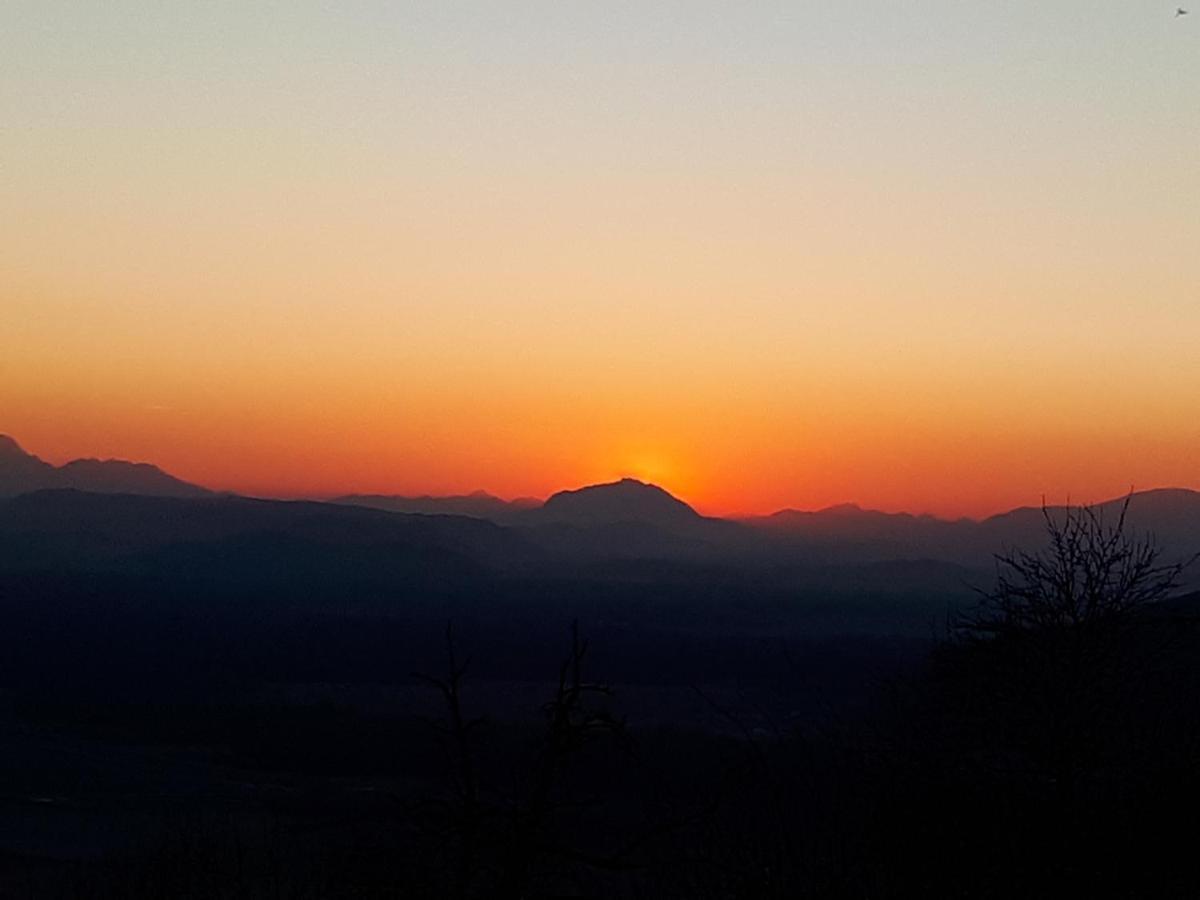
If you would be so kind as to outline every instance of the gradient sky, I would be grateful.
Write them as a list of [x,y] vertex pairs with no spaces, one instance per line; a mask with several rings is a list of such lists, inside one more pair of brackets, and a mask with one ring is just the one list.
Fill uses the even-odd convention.
[[274,495],[489,490],[506,496],[536,494],[627,474],[655,480],[711,513],[748,512],[856,501],[879,508],[977,515],[1048,498],[1103,499],[1134,487],[1200,486],[1200,14],[1174,20],[1174,3],[1123,0],[981,3],[943,0],[716,3],[125,2],[6,1],[0,9],[0,429],[54,463],[82,454],[143,459],[210,486]]

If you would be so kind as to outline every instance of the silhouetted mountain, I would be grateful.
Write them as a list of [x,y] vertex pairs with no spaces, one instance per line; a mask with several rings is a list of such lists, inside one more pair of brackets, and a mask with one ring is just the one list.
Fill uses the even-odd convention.
[[474,516],[520,529],[524,535],[557,557],[577,561],[608,559],[698,559],[707,556],[726,557],[737,543],[736,535],[744,530],[732,522],[706,518],[659,487],[629,478],[616,482],[560,492],[543,502],[526,498],[507,502],[483,492],[451,497],[348,496],[336,499],[335,503],[422,514],[449,513]]
[[99,493],[124,493],[168,497],[199,497],[211,495],[211,491],[176,478],[149,464],[114,460],[80,459],[55,467],[26,452],[10,437],[0,435],[0,496],[12,496],[46,489],[70,489]]
[[965,520],[953,522],[926,515],[916,516],[906,513],[892,513],[863,509],[853,504],[843,504],[815,511],[783,510],[770,516],[742,519],[743,523],[763,533],[777,542],[821,557],[831,562],[840,561],[937,558],[960,559],[963,554],[955,552],[976,523]]
[[211,491],[176,478],[149,464],[115,460],[80,459],[69,462],[59,468],[59,488],[98,493],[124,493],[150,496],[186,498],[208,496]]
[[[846,503],[814,511],[788,509],[769,515],[733,521],[704,517],[683,501],[654,485],[628,479],[557,493],[539,507],[536,501],[503,501],[481,492],[463,497],[392,498],[352,496],[336,501],[405,512],[457,512],[521,528],[542,547],[571,559],[711,559],[775,565],[857,565],[896,560],[939,560],[974,569],[990,568],[994,554],[1007,547],[1038,547],[1045,541],[1045,522],[1041,508],[1018,508],[980,521],[877,511]],[[1132,495],[1128,525],[1137,532],[1152,533],[1168,558],[1183,558],[1200,551],[1200,492],[1167,488]],[[1125,498],[1118,498],[1098,506],[1104,515],[1115,519]],[[1200,583],[1200,564],[1190,576]],[[1051,507],[1051,515],[1061,514],[1062,507]]]
[[[1160,489],[1135,493],[1130,496],[1126,524],[1133,533],[1152,536],[1166,557],[1175,559],[1193,556],[1200,551],[1200,492],[1183,489]],[[976,542],[980,547],[989,546],[995,551],[1003,547],[1035,547],[1045,541],[1045,524],[1043,510],[1024,506],[983,520],[979,525]],[[1109,522],[1116,523],[1127,498],[1116,498],[1096,506],[1097,511]],[[1048,507],[1049,515],[1062,517],[1063,506]]]
[[[622,879],[646,871],[647,883],[612,892],[591,873],[504,896],[600,896],[704,897],[705,880],[736,896],[791,895],[814,883],[837,886],[865,867],[870,880],[831,897],[905,896],[933,886],[934,896],[1013,896],[1045,870],[1030,853],[1071,861],[1056,893],[1071,894],[1092,868],[1133,855],[1129,880],[1112,896],[1195,896],[1175,879],[1144,887],[1145,876],[1189,856],[1188,836],[1173,824],[1195,811],[1200,594],[1185,591],[1113,631],[1054,629],[1033,639],[933,643],[933,638],[991,582],[988,555],[1006,545],[1045,546],[1043,510],[1022,508],[978,523],[889,514],[847,506],[739,523],[705,517],[658,487],[629,481],[555,494],[544,506],[522,510],[491,497],[390,499],[422,515],[334,503],[41,490],[0,499],[0,881],[35,885],[20,896],[157,897],[213,895],[211,873],[229,874],[222,896],[258,897],[263,872],[293,872],[308,859],[323,861],[284,895],[361,897],[444,896],[458,876],[464,836],[493,873],[517,852],[535,861],[560,831],[608,869],[610,840],[655,827]],[[155,468],[83,462],[56,469],[0,440],[0,458],[22,486],[69,479],[114,490],[174,483]],[[1174,548],[1198,542],[1200,493],[1157,490],[1131,498],[1128,523]],[[582,679],[583,643],[563,663],[562,637],[585,635],[588,665],[612,690],[592,691]],[[512,524],[430,513],[456,507],[511,517]],[[462,771],[480,787],[468,804],[454,805]],[[37,892],[49,860],[57,866],[63,890]],[[457,769],[445,741],[470,749]],[[999,882],[1020,853],[1035,860]],[[496,896],[483,879],[463,896]],[[215,821],[212,839],[185,823]],[[158,834],[181,836],[161,851]]]
[[[843,505],[812,512],[785,510],[771,516],[743,519],[744,524],[777,541],[777,547],[810,552],[830,561],[865,561],[884,559],[941,559],[971,566],[983,565],[1004,548],[1037,548],[1047,540],[1043,509],[1026,506],[978,521],[967,519],[949,521],[926,515],[894,514]],[[1135,533],[1152,533],[1167,559],[1187,558],[1200,550],[1200,492],[1182,489],[1166,489],[1135,493],[1130,500],[1127,524]],[[1126,498],[1116,498],[1097,507],[1103,515],[1114,523]],[[1047,508],[1051,516],[1062,516],[1063,506]]]
[[[528,497],[506,501],[481,491],[466,495],[443,497],[423,496],[347,495],[328,504],[407,514],[471,517],[518,529],[525,547],[533,544],[561,558],[577,562],[609,559],[708,560],[757,565],[856,565],[895,560],[941,560],[974,569],[991,565],[994,554],[1004,548],[1041,546],[1046,536],[1042,509],[1021,507],[980,521],[883,512],[846,504],[815,511],[784,510],[771,515],[733,521],[706,517],[660,487],[630,479],[556,493],[543,503]],[[0,498],[50,489],[187,498],[213,497],[206,489],[178,480],[153,466],[113,460],[77,460],[57,468],[22,450],[12,438],[0,436]],[[1200,491],[1165,489],[1134,494],[1130,501],[1128,524],[1135,532],[1152,533],[1168,559],[1182,559],[1200,551]],[[1104,515],[1115,519],[1125,498],[1118,498],[1098,506]],[[1200,564],[1188,573],[1188,583],[1200,585]]]
[[267,550],[257,556],[259,566],[275,566],[269,547],[306,548],[308,554],[330,553],[348,562],[356,553],[361,557],[340,574],[354,581],[371,575],[370,565],[389,566],[388,557],[404,557],[425,574],[458,569],[464,571],[512,566],[529,558],[533,549],[515,533],[491,523],[467,517],[406,515],[313,502],[258,500],[238,497],[172,498],[57,490],[35,492],[0,501],[0,566],[84,565],[121,568],[142,563],[169,548],[175,564],[163,571],[179,578],[179,563],[188,556],[212,561],[211,573],[228,574],[231,557],[254,558],[238,549],[244,544]]
[[650,524],[668,528],[691,526],[704,519],[695,510],[660,487],[629,478],[617,482],[590,486],[574,490],[564,490],[552,496],[529,517],[540,524],[554,523],[581,526],[611,525],[634,522]]
[[32,490],[38,490],[54,486],[58,471],[55,467],[24,451],[14,439],[5,435],[0,435],[0,496],[9,496]]
[[737,523],[702,516],[691,507],[658,486],[627,478],[620,481],[556,493],[539,508],[530,510],[515,520],[540,545],[559,555],[576,560],[619,559],[656,559],[719,560],[746,553],[749,533]]
[[[980,521],[877,511],[847,503],[815,511],[784,510],[771,515],[733,521],[704,517],[684,502],[655,485],[628,479],[557,493],[540,506],[524,507],[479,493],[465,497],[431,498],[346,497],[338,501],[408,512],[458,511],[519,528],[540,546],[561,557],[576,560],[618,559],[711,560],[756,565],[853,566],[897,560],[940,560],[975,571],[991,568],[994,554],[1008,547],[1036,548],[1045,542],[1045,522],[1041,508],[1020,508]],[[1128,525],[1137,532],[1153,533],[1168,559],[1184,558],[1200,550],[1200,492],[1179,489],[1142,492],[1131,497]],[[1099,506],[1104,516],[1116,518],[1125,499],[1120,497]],[[1199,565],[1189,576],[1200,584]],[[1054,506],[1048,512],[1058,516],[1063,508]]]
[[459,515],[486,519],[499,523],[504,523],[521,513],[541,506],[543,502],[535,498],[518,498],[507,501],[483,491],[477,491],[467,495],[435,496],[367,495],[353,494],[332,499],[332,503],[373,508],[402,513],[434,515]]
[[785,509],[768,516],[747,518],[743,520],[757,527],[817,535],[841,535],[855,537],[867,535],[888,537],[906,534],[917,528],[928,526],[943,526],[951,523],[928,515],[916,516],[906,513],[887,513],[876,510],[864,509],[855,504],[841,504],[814,511]]

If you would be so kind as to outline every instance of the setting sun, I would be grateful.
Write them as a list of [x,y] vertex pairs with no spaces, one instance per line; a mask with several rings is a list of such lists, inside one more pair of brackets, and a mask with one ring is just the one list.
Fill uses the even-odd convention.
[[0,896],[90,900],[356,900],[587,897],[608,900],[1200,897],[1193,822],[1200,793],[1200,6],[1108,0],[571,0],[3,0],[0,4]]
[[[0,36],[7,115],[0,279],[0,427],[49,460],[92,455],[148,460],[213,487],[285,497],[350,492],[535,494],[623,474],[664,484],[711,512],[762,512],[851,501],[887,509],[981,515],[1044,497],[1109,497],[1129,486],[1196,486],[1199,286],[1200,170],[1189,159],[1200,138],[1190,85],[1200,82],[1200,55],[1147,23],[1137,4],[1080,17],[1066,8],[828,5],[799,12],[777,3],[741,15],[709,5],[677,20],[632,7],[407,13],[378,4],[362,16],[306,3],[271,11],[230,8],[183,16],[131,2],[78,10],[24,3]],[[919,23],[943,22],[946,38]]]

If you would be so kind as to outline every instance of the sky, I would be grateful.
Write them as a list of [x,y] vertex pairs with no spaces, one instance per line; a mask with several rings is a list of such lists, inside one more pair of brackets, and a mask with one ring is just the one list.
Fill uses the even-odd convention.
[[857,502],[889,510],[977,516],[1042,499],[1102,500],[1137,487],[1200,487],[1200,14],[1175,19],[1173,3],[1124,0],[977,3],[958,0],[771,2],[174,2],[7,0],[0,8],[0,430],[53,463],[82,455],[147,460],[207,486],[272,496],[327,495],[351,491],[533,495],[627,475],[654,481],[716,515]]

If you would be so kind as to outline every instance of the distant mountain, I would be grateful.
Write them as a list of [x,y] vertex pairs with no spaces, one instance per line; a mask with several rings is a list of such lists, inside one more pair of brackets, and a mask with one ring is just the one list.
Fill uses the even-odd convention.
[[[630,479],[555,493],[543,505],[533,500],[507,502],[482,492],[458,497],[344,497],[336,502],[409,513],[451,513],[469,515],[513,527],[554,556],[579,561],[646,559],[685,560],[773,566],[806,565],[852,566],[900,560],[931,560],[990,572],[995,554],[1009,548],[1039,548],[1046,542],[1046,527],[1041,508],[1019,508],[980,521],[877,511],[846,503],[814,511],[786,509],[771,515],[733,521],[706,517],[659,486]],[[1155,490],[1132,495],[1127,525],[1137,533],[1152,532],[1168,559],[1183,558],[1200,550],[1200,492],[1185,490]],[[1106,517],[1115,521],[1124,497],[1098,506]],[[1189,576],[1200,584],[1199,564]],[[1053,515],[1062,515],[1060,507],[1048,510]]]
[[[1190,559],[1200,552],[1200,492],[1186,489],[1157,489],[1131,494],[1125,526],[1129,532],[1137,536],[1150,536],[1162,551],[1164,560],[1172,562]],[[1042,509],[1026,507],[1012,510],[989,518],[980,523],[977,543],[982,547],[991,547],[993,553],[1004,547],[1036,548],[1046,543],[1046,527]],[[1095,506],[1105,522],[1116,524],[1127,498],[1116,498]],[[1200,562],[1195,562],[1184,573],[1184,584],[1200,587]],[[1058,506],[1047,509],[1051,516],[1062,516],[1063,507]]]
[[768,516],[747,518],[742,521],[757,528],[796,535],[801,534],[813,537],[859,540],[887,540],[910,541],[915,534],[939,536],[957,525],[965,524],[967,520],[955,522],[926,515],[917,516],[907,513],[890,513],[862,508],[854,504],[842,504],[815,511],[783,510]]
[[565,524],[585,527],[631,523],[649,524],[667,528],[689,527],[705,520],[692,507],[657,486],[629,478],[616,482],[557,492],[528,518],[540,524]]
[[98,493],[123,493],[167,497],[197,497],[210,496],[212,492],[169,475],[153,465],[116,460],[80,459],[55,467],[26,452],[11,437],[0,435],[0,497],[18,495],[46,489],[70,489]]
[[58,469],[60,488],[97,493],[123,493],[165,497],[200,497],[210,495],[211,491],[178,479],[147,463],[136,463],[120,460],[79,459],[67,463]]
[[542,506],[542,501],[535,498],[518,498],[507,501],[483,491],[477,491],[466,495],[436,496],[369,495],[353,494],[336,498],[329,502],[341,505],[365,507],[409,514],[442,515],[458,515],[486,519],[499,523],[506,523],[519,513]]
[[402,513],[466,515],[530,529],[596,529],[620,526],[637,531],[693,532],[696,527],[719,521],[704,518],[687,504],[657,486],[628,478],[612,483],[595,485],[556,493],[544,502],[533,498],[523,498],[507,501],[482,491],[452,496],[347,495],[330,501],[337,504],[367,507]]
[[[785,510],[772,515],[741,520],[748,526],[771,538],[780,546],[805,549],[836,560],[903,559],[940,559],[974,566],[984,564],[1007,548],[1038,549],[1047,539],[1045,517],[1041,508],[1022,507],[978,521],[966,519],[948,520],[902,513],[894,514],[843,505],[816,511]],[[1161,489],[1131,495],[1126,526],[1136,534],[1152,534],[1168,559],[1184,559],[1200,551],[1200,492],[1183,489]],[[1107,521],[1115,523],[1126,498],[1119,498],[1096,505]],[[1063,515],[1064,507],[1048,507],[1047,512],[1053,517]]]
[[579,561],[634,559],[716,560],[746,555],[749,532],[735,522],[702,516],[690,506],[656,485],[627,478],[619,481],[559,492],[553,495],[540,507],[527,512],[514,522],[542,547],[558,555]]
[[967,520],[949,521],[926,515],[915,516],[907,513],[890,513],[862,508],[853,504],[842,504],[814,511],[787,509],[768,516],[751,517],[740,520],[774,545],[779,553],[791,552],[805,558],[812,558],[831,563],[849,563],[868,560],[929,559],[964,560],[973,563],[972,554],[961,552],[961,546],[977,528],[977,523]]
[[466,517],[405,515],[315,502],[262,500],[220,495],[197,498],[156,497],[49,489],[0,500],[0,568],[83,566],[125,571],[153,569],[176,579],[195,571],[197,577],[244,578],[253,581],[269,570],[290,577],[322,567],[325,574],[352,582],[390,583],[397,578],[442,579],[521,564],[536,553],[519,535],[496,524]]
[[54,486],[59,471],[53,466],[24,451],[13,438],[0,434],[0,496],[10,496],[32,490],[38,490]]
[[[790,510],[735,521],[706,517],[660,487],[629,478],[557,493],[543,503],[528,497],[507,501],[481,491],[457,496],[347,495],[322,506],[368,508],[397,514],[481,519],[511,529],[513,539],[573,563],[639,559],[704,561],[765,566],[855,565],[904,560],[935,560],[976,569],[992,566],[994,554],[1009,548],[1040,548],[1048,538],[1041,508],[1018,508],[980,521],[883,512],[846,504],[813,511]],[[0,436],[0,499],[38,491],[69,489],[96,493],[185,498],[216,497],[211,491],[177,479],[152,465],[112,460],[80,459],[57,468],[24,451],[12,438]],[[1134,533],[1152,534],[1168,560],[1188,558],[1200,551],[1200,491],[1164,489],[1136,493],[1129,499],[1128,526]],[[1096,507],[1113,522],[1126,498],[1118,498]],[[1200,585],[1199,563],[1188,572],[1188,584]],[[1052,516],[1063,513],[1060,506],[1048,510]]]
[[508,502],[481,491],[467,495],[440,497],[412,497],[381,495],[348,495],[331,502],[403,513],[467,515],[510,527],[555,558],[579,562],[639,559],[699,559],[728,557],[733,548],[741,550],[744,542],[737,539],[746,531],[735,523],[703,517],[687,504],[657,486],[630,479],[559,492],[544,502],[527,497]]

